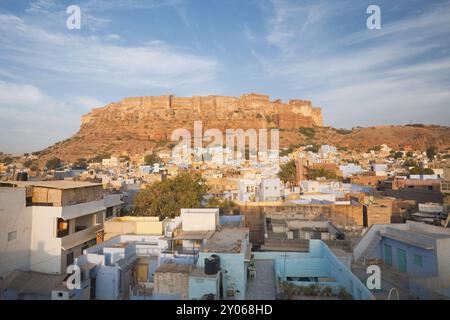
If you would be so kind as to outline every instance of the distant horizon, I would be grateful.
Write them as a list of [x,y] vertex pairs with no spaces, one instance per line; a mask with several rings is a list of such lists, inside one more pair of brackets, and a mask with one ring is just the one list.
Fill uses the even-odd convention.
[[[443,126],[450,125],[450,10],[450,0],[380,0],[375,3],[368,0],[319,1],[271,0],[219,0],[206,3],[190,0],[78,0],[19,0],[0,2],[0,152],[17,154],[40,150],[69,137],[78,130],[81,116],[93,109],[127,97],[149,95],[204,96],[211,92],[226,96],[239,96],[243,93],[256,92],[287,101],[295,98],[312,101],[313,106],[322,108],[324,123],[335,128],[343,128],[430,123]],[[381,12],[381,30],[367,29],[367,7],[373,4],[379,5]],[[81,13],[80,29],[69,29],[66,24],[69,15],[66,11],[71,4],[79,6]]]

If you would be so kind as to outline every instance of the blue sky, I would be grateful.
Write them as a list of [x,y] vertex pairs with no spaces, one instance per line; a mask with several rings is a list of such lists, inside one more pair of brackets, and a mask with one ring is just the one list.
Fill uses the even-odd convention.
[[[322,107],[326,124],[339,127],[416,123],[450,124],[450,1],[410,0],[387,1],[341,0],[318,1],[260,0],[88,0],[78,1],[34,0],[0,0],[0,151],[18,153],[38,150],[70,136],[78,130],[81,116],[91,109],[129,96],[173,94],[183,96],[216,94],[237,96],[251,92],[264,93],[285,100],[294,98],[311,99],[314,105]],[[66,29],[66,8],[73,3],[82,9],[81,30]],[[382,30],[368,30],[366,26],[367,8],[371,3],[381,7]]]

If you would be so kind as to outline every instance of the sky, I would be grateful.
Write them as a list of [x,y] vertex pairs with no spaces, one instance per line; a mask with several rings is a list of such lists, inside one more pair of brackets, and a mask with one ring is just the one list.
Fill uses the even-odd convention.
[[[0,0],[0,151],[18,154],[40,150],[56,142],[67,138],[79,130],[80,117],[94,108],[132,96],[173,94],[179,96],[206,95],[225,95],[238,96],[251,92],[267,94],[274,100],[280,98],[285,101],[295,98],[312,100],[314,106],[322,107],[325,125],[341,128],[390,124],[420,123],[450,125],[450,1],[412,0],[326,0],[322,1],[290,0],[71,0]],[[369,30],[366,26],[368,5],[378,5],[381,10],[381,30]],[[75,4],[81,9],[81,29],[68,29],[66,8]]]

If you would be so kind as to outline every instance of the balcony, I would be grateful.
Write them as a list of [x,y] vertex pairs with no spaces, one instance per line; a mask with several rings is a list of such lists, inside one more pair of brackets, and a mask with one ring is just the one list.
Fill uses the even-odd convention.
[[79,245],[95,238],[97,233],[103,229],[103,226],[100,224],[95,226],[73,233],[68,235],[62,238],[62,242],[61,244],[64,249],[68,249]]

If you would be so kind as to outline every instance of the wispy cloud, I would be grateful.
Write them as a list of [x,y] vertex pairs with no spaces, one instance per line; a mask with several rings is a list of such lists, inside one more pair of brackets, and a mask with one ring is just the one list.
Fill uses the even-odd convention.
[[11,15],[0,15],[0,43],[3,47],[2,58],[25,67],[34,71],[51,72],[62,77],[71,77],[80,81],[92,81],[94,78],[96,82],[115,86],[147,89],[154,88],[171,88],[183,86],[189,87],[200,86],[215,79],[218,65],[217,61],[208,57],[199,56],[173,47],[162,41],[154,41],[145,43],[139,46],[124,46],[111,41],[111,37],[81,36],[65,33],[50,32],[35,25],[27,23],[24,19]]
[[[414,18],[408,17],[385,24],[380,32],[363,29],[336,38],[318,39],[304,35],[307,28],[310,33],[325,35],[330,24],[338,24],[340,20],[333,20],[341,9],[340,4],[329,3],[323,8],[283,1],[273,3],[273,15],[267,19],[267,41],[278,46],[280,52],[266,56],[260,52],[255,53],[266,72],[283,81],[294,91],[308,93],[309,97],[319,104],[323,104],[326,122],[339,126],[368,125],[379,123],[406,123],[410,121],[449,124],[450,116],[450,97],[448,90],[450,84],[448,50],[450,40],[446,36],[450,27],[450,5],[432,6]],[[296,15],[309,18],[300,19],[301,23],[290,17]]]
[[[130,95],[125,93],[117,97],[111,92],[142,92],[147,95],[152,92],[171,93],[175,91],[196,94],[209,92],[216,84],[219,63],[213,58],[196,54],[189,50],[176,47],[164,41],[143,39],[140,43],[131,44],[119,34],[100,32],[95,32],[97,27],[102,28],[101,22],[92,24],[88,32],[71,32],[65,28],[65,10],[61,10],[60,3],[49,0],[41,0],[30,3],[24,16],[9,14],[0,14],[0,151],[22,152],[42,148],[69,136],[78,130],[80,115],[111,101]],[[108,92],[107,99],[100,98],[92,93],[94,88]],[[96,6],[105,5],[105,10],[121,3],[112,3],[108,2],[96,2]],[[98,18],[92,14],[90,22]],[[154,6],[162,5],[155,1]],[[50,89],[55,86],[63,89]],[[136,1],[135,6],[141,5]]]
[[27,84],[17,84],[0,81],[0,150],[19,153],[32,150],[38,150],[47,146],[59,140],[65,139],[76,130],[79,124],[79,109],[86,110],[86,107],[81,106],[86,102],[94,101],[88,97],[80,98],[72,104],[57,100],[48,95],[35,86]]

